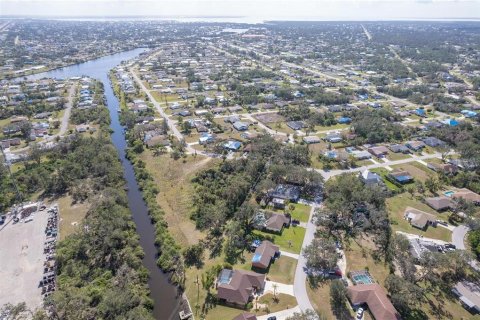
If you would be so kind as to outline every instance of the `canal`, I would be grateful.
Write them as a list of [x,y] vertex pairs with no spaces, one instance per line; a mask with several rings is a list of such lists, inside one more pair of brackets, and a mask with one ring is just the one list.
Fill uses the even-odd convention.
[[108,75],[109,71],[123,61],[133,59],[146,49],[134,49],[74,65],[26,77],[31,80],[45,78],[67,79],[73,77],[88,76],[99,80],[103,83],[107,105],[110,112],[112,135],[112,141],[116,148],[124,170],[124,177],[127,183],[128,190],[127,192],[129,205],[140,239],[140,244],[145,253],[143,264],[149,271],[150,277],[149,282],[150,296],[154,302],[154,317],[159,320],[167,320],[178,319],[178,307],[180,301],[176,287],[169,283],[167,274],[163,273],[156,264],[157,250],[155,246],[155,231],[148,215],[148,211],[135,177],[133,166],[125,157],[127,143],[119,119],[119,102],[113,91]]

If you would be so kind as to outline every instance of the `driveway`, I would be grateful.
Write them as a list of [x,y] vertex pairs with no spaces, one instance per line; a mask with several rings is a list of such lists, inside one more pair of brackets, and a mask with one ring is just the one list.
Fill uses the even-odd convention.
[[269,315],[257,316],[257,319],[260,320],[266,320],[270,317],[275,316],[277,320],[284,320],[291,316],[296,312],[296,313],[300,313],[301,311],[300,307],[298,306],[296,306],[296,307],[288,309],[273,313],[267,314]]
[[277,286],[276,291],[277,294],[281,294],[280,293],[288,295],[294,296],[293,285],[289,285],[271,281],[266,281],[264,290],[264,294],[268,293],[272,293],[273,295],[274,289],[274,285],[276,285]]

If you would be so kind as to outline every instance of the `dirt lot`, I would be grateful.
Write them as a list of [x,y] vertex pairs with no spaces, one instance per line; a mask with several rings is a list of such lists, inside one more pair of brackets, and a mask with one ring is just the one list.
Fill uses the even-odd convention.
[[281,122],[285,121],[285,118],[277,113],[265,113],[263,114],[259,114],[255,115],[255,118],[261,122],[266,124],[273,123]]
[[47,224],[48,216],[47,211],[34,213],[33,220],[26,223],[22,220],[14,225],[11,217],[7,217],[6,223],[0,229],[0,306],[9,303],[16,304],[21,302],[25,302],[29,308],[33,310],[42,306],[41,288],[37,287],[43,275],[43,263],[44,261],[43,248],[46,237],[44,232]]

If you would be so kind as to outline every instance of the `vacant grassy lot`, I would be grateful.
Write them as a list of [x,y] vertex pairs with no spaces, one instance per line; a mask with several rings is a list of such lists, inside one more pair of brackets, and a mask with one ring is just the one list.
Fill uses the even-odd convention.
[[408,154],[399,153],[389,152],[388,156],[387,154],[387,159],[389,159],[391,161],[401,160],[410,158],[412,157]]
[[[412,207],[421,210],[425,212],[434,214],[438,216],[436,212],[427,205],[410,196],[409,194],[404,193],[388,199],[387,200],[387,209],[392,222],[392,227],[393,231],[401,231],[413,234],[421,235],[425,237],[437,239],[445,241],[451,241],[451,231],[442,227],[438,226],[436,228],[431,226],[425,231],[412,227],[404,217],[404,212],[407,207]],[[440,219],[445,217],[439,216]]]
[[400,170],[408,172],[414,179],[423,182],[428,178],[431,171],[425,166],[415,161],[415,162],[406,163],[393,166],[391,167],[395,170]]
[[331,309],[330,296],[330,281],[326,281],[319,284],[318,288],[311,288],[309,284],[307,284],[307,293],[314,309],[328,320],[332,320],[336,319]]
[[348,128],[351,125],[347,124],[334,124],[336,125],[328,126],[316,126],[315,129],[318,133],[319,132],[334,130],[340,130]]
[[193,204],[193,199],[194,189],[191,180],[199,171],[210,168],[216,164],[216,160],[200,156],[189,156],[185,159],[174,160],[167,154],[155,157],[151,150],[147,150],[139,156],[146,164],[147,170],[153,175],[154,179],[160,190],[160,192],[157,197],[157,201],[166,214],[166,219],[173,236],[180,245],[185,246],[197,243],[199,239],[203,237],[202,233],[196,229],[194,224],[189,217]]
[[57,201],[59,208],[60,223],[59,224],[59,235],[61,240],[76,231],[79,227],[81,222],[86,215],[89,207],[89,204],[86,202],[82,203],[72,204],[72,200],[71,196],[65,196],[58,199]]
[[291,253],[300,254],[301,248],[305,234],[305,228],[299,227],[295,227],[291,226],[290,228],[284,228],[282,234],[280,235],[268,233],[256,230],[253,233],[262,239],[268,239],[280,247],[280,249]]

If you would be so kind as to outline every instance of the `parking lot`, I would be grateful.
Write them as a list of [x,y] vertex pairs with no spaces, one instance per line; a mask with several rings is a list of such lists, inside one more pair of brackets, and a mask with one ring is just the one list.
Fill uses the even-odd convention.
[[26,222],[22,219],[18,222],[14,223],[12,217],[8,215],[4,225],[0,225],[0,306],[9,303],[16,304],[24,301],[30,309],[34,310],[42,305],[42,300],[41,289],[39,283],[43,276],[44,263],[45,259],[44,250],[44,244],[46,240],[45,229],[47,225],[48,217],[47,211],[39,211],[32,214],[33,220]]

